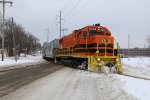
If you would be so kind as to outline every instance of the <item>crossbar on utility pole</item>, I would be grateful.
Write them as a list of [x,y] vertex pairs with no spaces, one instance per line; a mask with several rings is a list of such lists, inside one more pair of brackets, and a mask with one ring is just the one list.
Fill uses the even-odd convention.
[[1,4],[2,2],[3,6],[3,19],[2,32],[2,53],[1,51],[2,55],[2,61],[4,61],[4,33],[5,19],[5,5],[6,3],[10,3],[10,5],[11,7],[13,2],[9,1],[2,0],[4,1],[0,1]]

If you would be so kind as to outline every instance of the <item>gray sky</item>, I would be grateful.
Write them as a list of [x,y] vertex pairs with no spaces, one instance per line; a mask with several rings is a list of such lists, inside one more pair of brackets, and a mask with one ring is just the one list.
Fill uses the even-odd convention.
[[[50,41],[54,39],[55,38],[59,38],[59,25],[56,26],[56,22],[58,22],[58,20],[56,20],[56,15],[58,15],[60,10],[62,10],[62,15],[65,19],[65,22],[63,22],[63,28],[67,28],[69,30],[64,34],[68,34],[74,30],[77,29],[81,28],[88,25],[92,25],[96,23],[100,22],[102,26],[106,26],[112,33],[116,40],[120,45],[123,48],[128,47],[128,34],[130,34],[131,47],[144,47],[144,44],[146,44],[145,40],[148,35],[150,35],[150,0],[11,0],[14,2],[12,7],[10,7],[7,3],[6,10],[6,16],[9,17],[14,17],[14,19],[17,23],[22,24],[22,25],[26,30],[31,32],[32,33],[40,39],[41,43],[46,42],[47,32],[45,29],[50,28]],[[71,13],[69,13],[71,9],[72,9]]]

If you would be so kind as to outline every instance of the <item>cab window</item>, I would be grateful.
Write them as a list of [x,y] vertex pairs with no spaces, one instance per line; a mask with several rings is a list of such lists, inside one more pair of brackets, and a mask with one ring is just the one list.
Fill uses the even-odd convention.
[[97,33],[93,31],[93,33],[91,30],[90,35],[91,36],[95,36],[96,34]]
[[95,33],[91,32],[90,35],[91,36],[95,36]]
[[111,36],[110,33],[106,33],[106,36]]
[[100,28],[100,32],[99,30],[98,35],[104,35],[105,31],[106,30],[102,28],[101,30]]
[[104,32],[99,32],[96,34],[100,35],[104,35]]
[[87,32],[83,32],[83,36],[81,37],[86,38],[87,36]]

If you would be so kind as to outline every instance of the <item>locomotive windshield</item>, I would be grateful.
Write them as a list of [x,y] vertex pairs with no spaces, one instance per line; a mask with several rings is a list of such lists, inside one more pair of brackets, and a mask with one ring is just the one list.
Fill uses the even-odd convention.
[[111,36],[109,35],[111,34],[106,31],[108,30],[106,30],[102,28],[103,29],[97,30],[99,31],[94,30],[90,30],[89,33],[90,36],[101,35]]

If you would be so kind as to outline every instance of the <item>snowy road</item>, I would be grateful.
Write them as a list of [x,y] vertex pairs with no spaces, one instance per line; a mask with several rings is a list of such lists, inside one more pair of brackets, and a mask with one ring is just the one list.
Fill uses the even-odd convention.
[[110,75],[98,74],[84,71],[70,68],[64,67],[64,68],[53,73],[41,79],[37,80],[32,83],[29,84],[1,98],[0,99],[1,100],[135,100],[137,99],[132,96],[128,95],[123,91],[121,83],[116,77],[115,75]]
[[61,68],[63,68],[56,65],[55,65],[51,63],[41,63],[43,64],[39,64],[34,66],[22,68],[17,69],[13,70],[6,71],[4,72],[0,72],[0,97],[2,97],[10,93],[11,92],[12,92],[19,88],[36,80],[43,77],[56,71]]

